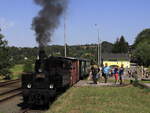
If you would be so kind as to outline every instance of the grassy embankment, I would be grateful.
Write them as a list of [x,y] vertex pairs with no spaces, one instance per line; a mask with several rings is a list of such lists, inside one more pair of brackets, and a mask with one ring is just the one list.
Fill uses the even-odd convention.
[[150,83],[150,81],[139,81],[142,83]]
[[[16,65],[14,66],[10,69],[11,75],[10,74],[11,79],[15,79],[20,78],[23,71],[23,66],[25,65],[21,64],[20,65]],[[5,77],[1,75],[0,78],[1,83],[2,82],[6,80],[4,80]]]
[[141,89],[137,87],[129,86],[125,86],[127,87],[86,87],[74,88],[74,87],[70,89],[56,100],[53,104],[50,109],[47,113],[150,113],[150,108],[149,110],[150,104],[150,91]]
[[19,64],[21,65],[16,65],[10,69],[10,70],[12,74],[11,73],[11,78],[14,79],[20,78],[23,71],[23,66],[25,65]]
[[27,63],[29,64],[24,64],[16,65],[10,69],[11,73],[12,73],[11,78],[14,79],[20,78],[22,73],[25,71],[26,72],[33,72],[34,65],[32,64],[31,64]]
[[[23,73],[25,66],[24,68],[24,64],[20,64],[13,66],[10,70],[11,74],[11,76],[10,74],[11,79],[16,79],[20,78],[22,73]],[[33,65],[29,67],[26,67],[26,70],[31,71],[32,73],[34,65]],[[2,79],[4,79],[4,76],[0,76],[0,81],[6,81]]]

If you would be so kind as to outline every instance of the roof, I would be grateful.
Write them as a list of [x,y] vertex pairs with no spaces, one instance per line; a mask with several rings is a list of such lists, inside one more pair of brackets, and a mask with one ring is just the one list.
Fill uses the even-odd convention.
[[121,54],[107,53],[103,53],[102,55],[102,59],[106,61],[106,60],[109,61],[116,61],[121,60],[126,61],[130,61],[129,55],[127,54]]
[[79,60],[77,61],[82,61],[91,62],[89,60],[85,59],[77,58],[73,57],[69,57],[57,56],[52,56],[48,58],[55,58],[68,60],[76,61]]

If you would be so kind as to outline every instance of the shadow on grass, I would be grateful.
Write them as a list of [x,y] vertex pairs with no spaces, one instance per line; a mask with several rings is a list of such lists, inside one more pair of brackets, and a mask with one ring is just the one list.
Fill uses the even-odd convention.
[[150,93],[150,87],[147,86],[142,83],[137,82],[139,81],[134,81],[133,84],[134,87],[137,87],[143,90],[145,91],[143,92]]

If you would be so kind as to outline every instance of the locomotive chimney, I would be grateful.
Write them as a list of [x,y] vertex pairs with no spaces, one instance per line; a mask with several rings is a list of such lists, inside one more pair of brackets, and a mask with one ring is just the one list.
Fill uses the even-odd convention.
[[45,52],[44,48],[40,48],[39,53],[39,58],[40,60],[44,60],[47,56]]
[[45,52],[44,48],[40,48],[39,50],[38,57],[35,63],[35,72],[39,73],[44,71],[45,68],[44,63],[45,65],[45,60],[47,57],[46,53]]

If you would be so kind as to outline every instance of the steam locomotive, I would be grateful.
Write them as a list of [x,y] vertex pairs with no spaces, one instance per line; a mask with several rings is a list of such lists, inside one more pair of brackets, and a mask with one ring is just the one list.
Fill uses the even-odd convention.
[[79,80],[84,78],[87,74],[88,68],[90,64],[90,62],[86,60],[82,59],[71,58],[57,57],[52,56],[47,58],[44,51],[40,51],[39,55],[39,59],[35,61],[35,72],[31,73],[26,73],[22,75],[22,91],[23,99],[24,103],[30,106],[35,105],[43,105],[48,107],[52,99],[55,98],[56,94],[61,90],[70,87],[79,81]]

